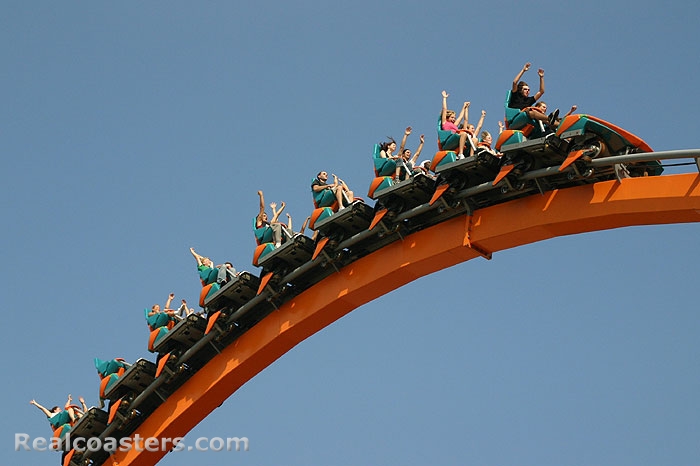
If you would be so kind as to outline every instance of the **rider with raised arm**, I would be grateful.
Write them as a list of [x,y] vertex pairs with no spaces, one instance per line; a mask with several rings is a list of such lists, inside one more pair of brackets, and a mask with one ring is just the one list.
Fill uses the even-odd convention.
[[[34,405],[45,414],[49,422],[54,429],[59,427],[64,424],[70,423],[71,424],[75,422],[82,414],[75,410],[72,404],[72,396],[69,394],[63,410],[59,406],[55,406],[50,409],[46,408],[34,400],[35,399],[30,400],[30,404]],[[84,410],[86,408],[84,400],[81,396],[80,400]]]
[[468,109],[470,102],[464,102],[462,110],[458,117],[454,111],[447,108],[447,99],[449,95],[444,89],[442,93],[441,129],[444,131],[448,131],[459,135],[458,152],[456,158],[460,159],[464,158],[464,149],[467,141],[468,133],[464,130],[460,130],[459,125]]
[[480,118],[478,123],[476,127],[472,124],[468,123],[468,107],[465,113],[465,118],[464,127],[469,136],[471,143],[470,154],[471,152],[473,156],[473,151],[477,148],[479,140],[478,136],[483,126],[483,123],[486,115],[486,111],[482,109]]
[[279,216],[287,205],[282,201],[280,210],[275,210],[277,204],[274,204],[273,211],[273,217],[269,220],[266,212],[265,211],[264,193],[260,190],[258,191],[259,201],[259,211],[255,221],[255,229],[266,228],[271,228],[273,242],[275,247],[279,247],[282,243],[286,226],[278,221]]
[[529,96],[530,88],[526,82],[520,80],[525,72],[530,69],[531,63],[527,62],[515,77],[512,84],[511,95],[508,107],[518,109],[524,111],[532,119],[544,122],[549,122],[550,118],[544,113],[537,109],[533,108],[534,104],[545,92],[544,77],[544,69],[538,69],[539,81],[539,89],[534,96]]
[[[417,160],[424,146],[424,135],[420,134],[420,143],[412,157],[411,149],[402,149],[399,153],[402,163],[396,165],[395,180],[404,180],[412,176],[415,170]],[[404,147],[408,136],[412,133],[412,128],[407,126],[402,141],[402,148]]]
[[[198,254],[191,246],[190,252],[197,262],[197,266],[201,281],[203,286],[215,283],[222,285],[239,275],[231,262],[225,262],[224,264],[214,265],[214,262],[209,258]],[[169,298],[168,304],[165,305],[169,308],[169,303],[172,298]]]

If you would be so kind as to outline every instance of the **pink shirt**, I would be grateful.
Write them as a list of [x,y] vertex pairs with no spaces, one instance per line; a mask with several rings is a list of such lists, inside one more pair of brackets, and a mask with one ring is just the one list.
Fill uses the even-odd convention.
[[459,129],[456,124],[448,120],[446,120],[443,124],[442,126],[444,131],[450,131],[454,133],[457,133]]

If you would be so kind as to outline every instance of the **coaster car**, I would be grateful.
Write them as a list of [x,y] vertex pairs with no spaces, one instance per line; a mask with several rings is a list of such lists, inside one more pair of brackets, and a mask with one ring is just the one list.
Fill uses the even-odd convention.
[[433,178],[421,173],[417,173],[406,180],[397,182],[389,177],[375,178],[370,188],[369,194],[371,198],[377,200],[381,208],[385,208],[395,213],[397,213],[428,202],[434,192],[435,182]]
[[[86,439],[93,437],[99,437],[100,435],[105,429],[108,423],[108,414],[104,411],[95,407],[92,407],[78,419],[76,421],[73,425],[70,431],[71,440],[74,441],[79,438]],[[66,451],[71,449],[72,445],[66,442],[61,442],[60,447],[61,450]]]
[[246,271],[244,271],[228,282],[219,290],[204,302],[204,306],[208,313],[215,312],[224,309],[228,309],[235,310],[242,306],[256,296],[258,288],[260,284],[260,278]]
[[171,381],[173,377],[186,371],[190,367],[185,364],[175,364],[180,356],[196,344],[203,336],[207,327],[207,319],[199,314],[192,313],[181,320],[171,329],[160,338],[150,349],[154,352],[158,354],[155,377],[159,377],[164,370],[170,378],[167,381]]
[[[542,123],[529,118],[526,112],[508,107],[511,93],[508,91],[505,105],[506,123],[507,129],[500,134],[495,147],[503,153],[501,168],[493,182],[494,186],[501,183],[501,191],[516,190],[525,191],[534,183],[539,191],[583,183],[589,183],[621,177],[620,173],[630,176],[659,175],[663,170],[659,162],[639,162],[620,166],[600,167],[594,170],[588,163],[595,158],[643,152],[652,152],[651,148],[640,138],[617,126],[593,116],[578,114],[566,116],[556,127],[556,131],[546,130]],[[517,180],[523,173],[549,167],[558,167],[558,171],[528,183]]]
[[[207,313],[207,325],[204,334],[208,334],[214,329],[221,336],[230,334],[231,330],[236,329],[240,332],[252,322],[256,322],[262,316],[270,312],[274,307],[269,301],[263,300],[250,307],[261,290],[261,278],[244,271],[238,274],[235,278],[224,285],[221,290],[205,302]],[[230,322],[229,317],[246,308],[241,316]],[[195,359],[199,358],[200,351]]]
[[152,346],[152,351],[161,355],[176,353],[180,353],[187,350],[203,336],[206,325],[206,319],[199,315],[193,313],[183,319],[176,324]]
[[373,151],[373,158],[375,175],[376,177],[385,176],[391,176],[395,173],[396,165],[396,160],[381,157],[381,146],[375,143]]
[[[367,206],[361,198],[355,198],[351,203],[343,191],[343,207],[341,210],[335,195],[331,190],[327,189],[317,192],[313,191],[313,183],[312,186],[312,194],[315,209],[310,217],[309,228],[313,231],[317,231],[323,237],[329,238],[332,236],[337,242],[348,236],[356,233],[368,226],[369,222],[365,226],[364,218],[367,211],[372,211],[371,207]],[[376,145],[375,152],[378,146]]]
[[155,380],[157,367],[153,362],[143,359],[139,359],[134,364],[127,368],[119,378],[104,391],[104,398],[110,401],[108,421],[110,425],[115,421],[118,429],[124,429],[129,424],[133,422],[145,413],[150,413],[162,402],[163,398],[161,394],[154,390],[147,395],[141,396]]
[[103,400],[107,399],[105,392],[117,383],[116,382],[124,373],[129,366],[123,358],[117,358],[110,360],[102,360],[99,358],[94,358],[94,363],[101,381],[99,391],[99,396],[102,408]]
[[75,410],[80,408],[78,406],[72,405],[67,408],[54,415],[48,419],[53,431],[52,437],[59,440],[63,440],[69,432],[71,432],[72,428],[75,423],[71,418],[71,416],[68,411],[68,408]]
[[435,190],[435,178],[424,173],[414,173],[409,179],[397,182],[388,177],[381,178],[375,178],[370,188],[369,196],[377,201],[374,210],[375,214],[369,227],[370,231],[378,225],[382,224],[387,233],[399,231],[404,222],[395,220],[400,214],[422,205],[428,205]]
[[64,455],[62,465],[65,466],[83,466],[86,464],[101,464],[109,456],[109,452],[102,449],[98,451],[94,449],[89,452],[90,456],[90,460],[84,457],[84,453],[88,452],[86,443],[89,438],[99,438],[108,426],[108,414],[102,410],[95,407],[91,408],[76,421],[70,433],[70,443],[65,441],[61,442],[60,449],[66,452]]
[[275,248],[274,243],[265,243],[260,245],[255,249],[253,261],[253,266],[262,267],[264,273],[271,272],[282,275],[287,271],[290,271],[303,264],[311,258],[314,248],[314,242],[311,238],[298,234],[282,243],[280,247]]
[[[613,124],[589,115],[577,114],[568,116],[557,126],[556,135],[560,138],[569,142],[570,163],[586,156],[592,159],[606,156],[645,152],[653,152],[652,148],[639,137]],[[658,176],[664,171],[659,161],[626,164],[627,170],[631,176]]]
[[148,343],[148,350],[151,352],[157,352],[153,349],[158,343],[162,339],[166,336],[169,330],[174,327],[176,320],[174,316],[166,312],[160,311],[150,315],[151,310],[147,309],[144,309],[145,318],[150,332]]
[[257,267],[263,267],[264,271],[269,271],[285,265],[298,263],[303,254],[303,250],[308,249],[308,241],[312,240],[301,235],[295,235],[285,225],[282,229],[282,238],[281,245],[277,247],[273,242],[272,229],[269,225],[261,228],[256,228],[256,218],[253,218],[253,225],[257,246],[254,252],[252,264]]
[[[203,265],[199,265],[198,270],[202,287],[199,298],[199,307],[205,307],[203,303],[220,289],[221,285],[218,280],[219,269]],[[272,241],[272,236],[271,229],[267,227],[256,229],[255,226],[256,219],[254,217],[253,222],[253,227],[255,232],[256,242],[259,236],[262,238],[266,238],[269,230],[269,240]]]
[[267,225],[261,227],[257,227],[257,217],[253,217],[253,229],[255,238],[258,245],[265,243],[271,243],[273,240],[273,233],[271,227]]
[[309,225],[310,229],[317,232],[316,245],[312,258],[315,259],[324,249],[329,242],[333,248],[343,241],[365,230],[370,226],[374,213],[374,209],[366,204],[360,199],[356,199],[353,203],[337,212],[328,207],[315,209],[311,217]]
[[457,159],[455,151],[438,151],[431,161],[431,168],[438,176],[435,192],[430,201],[431,205],[446,194],[448,198],[463,189],[492,181],[500,169],[500,158],[493,155],[488,151],[477,148],[474,155],[468,156],[462,159]]
[[109,385],[104,392],[104,398],[113,401],[128,395],[141,393],[155,378],[156,366],[154,363],[145,359],[139,359],[135,363],[124,370],[121,375],[117,378],[116,382]]
[[331,207],[326,207],[315,209],[311,217],[309,225],[310,229],[314,231],[318,231],[322,237],[331,237],[338,241],[357,233],[367,228],[371,220],[373,208],[358,199],[340,211],[334,211]]

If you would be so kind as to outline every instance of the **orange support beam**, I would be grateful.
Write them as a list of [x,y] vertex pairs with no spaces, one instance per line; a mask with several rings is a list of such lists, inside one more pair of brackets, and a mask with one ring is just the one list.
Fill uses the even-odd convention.
[[570,153],[560,167],[559,167],[558,171],[560,171],[560,172],[564,170],[573,163],[577,160],[583,156],[584,152],[583,150],[578,150]]
[[325,237],[318,241],[318,242],[314,252],[312,256],[312,260],[315,260],[321,252],[329,240],[331,238]]
[[435,192],[429,202],[429,205],[433,205],[442,195],[448,188],[449,190],[449,184],[445,183],[440,185],[436,188]]
[[[471,221],[465,216],[452,219],[397,241],[347,266],[297,296],[261,321],[211,360],[149,416],[134,433],[144,437],[182,437],[245,383],[299,343],[358,307],[420,277],[480,256],[479,252],[468,247],[471,241],[491,253],[560,236],[637,225],[700,222],[700,174],[684,174],[625,179],[621,182],[613,181],[549,192],[474,211]],[[130,450],[113,454],[104,464],[124,466],[154,465],[166,452],[155,452]]]
[[507,165],[502,166],[499,172],[492,183],[493,186],[495,186],[511,172],[515,167],[515,165],[511,164]]

